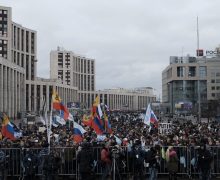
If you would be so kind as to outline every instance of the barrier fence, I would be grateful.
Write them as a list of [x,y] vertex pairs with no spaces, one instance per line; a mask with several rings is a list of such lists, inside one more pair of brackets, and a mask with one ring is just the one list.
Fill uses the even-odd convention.
[[[24,169],[24,160],[27,154],[30,153],[35,157],[35,161],[33,158],[30,165],[36,166],[35,174],[40,176],[42,173],[43,158],[41,160],[39,155],[43,149],[39,148],[24,149],[16,148],[2,148],[1,150],[6,154],[7,159],[4,163],[4,165],[7,176],[16,176],[21,177],[25,176]],[[59,157],[60,163],[58,168],[57,175],[66,176],[73,176],[78,177],[77,151],[75,147],[63,147],[61,148],[51,148],[50,153],[55,157]],[[189,177],[194,177],[198,175],[197,169],[195,168],[195,164],[198,153],[198,149],[191,147],[174,147],[177,153],[179,159],[178,172],[177,174]],[[120,151],[120,156],[116,158],[116,166],[117,170],[123,175],[128,177],[133,175],[135,169],[132,156],[132,152],[127,150],[129,149],[123,146]],[[211,171],[211,175],[220,175],[220,146],[211,146],[210,151],[212,156]],[[94,175],[102,175],[102,168],[100,162],[101,147],[96,147],[96,148],[92,148],[93,156],[97,163],[94,169]],[[166,160],[161,157],[160,158],[160,167],[158,173],[159,175],[168,174],[166,166]],[[144,172],[148,175],[148,167],[144,167]],[[56,166],[56,161],[52,163]],[[165,151],[167,147],[163,147]]]

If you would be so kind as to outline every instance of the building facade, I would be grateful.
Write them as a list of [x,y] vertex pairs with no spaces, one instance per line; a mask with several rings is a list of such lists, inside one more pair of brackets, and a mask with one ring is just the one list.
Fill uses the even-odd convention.
[[190,111],[193,113],[198,113],[199,110],[204,111],[207,107],[208,101],[212,100],[216,100],[220,98],[220,56],[210,57],[205,56],[201,57],[191,57],[189,56],[185,57],[181,57],[171,56],[170,59],[170,64],[162,73],[162,101],[165,103],[169,103],[170,107],[169,112],[174,113],[181,109]]
[[78,89],[78,98],[83,107],[90,108],[96,96],[99,95],[102,102],[109,105],[110,109],[122,109],[137,110],[142,108],[146,108],[147,102],[152,102],[157,99],[153,93],[153,88],[139,88],[131,90],[121,88],[111,89],[100,91],[95,90],[95,59],[86,58],[82,56],[77,55],[71,51],[67,51],[62,48],[58,47],[56,51],[51,51],[50,56],[50,78],[57,79],[60,83],[71,86],[76,86]]
[[0,112],[4,112],[8,114],[9,117],[13,118],[17,117],[25,112],[30,112],[37,113],[42,108],[43,102],[42,100],[45,96],[46,104],[49,111],[50,107],[52,90],[55,89],[59,92],[62,99],[65,103],[70,100],[73,101],[77,101],[77,88],[73,86],[69,86],[62,84],[57,81],[53,79],[45,79],[36,77],[37,71],[37,32],[28,28],[23,27],[23,26],[12,21],[12,11],[10,7],[4,7],[0,6]]
[[100,102],[105,104],[108,105],[111,110],[146,110],[146,108],[148,104],[156,101],[156,96],[154,95],[153,88],[149,87],[141,87],[143,88],[127,89],[121,88],[109,89],[101,91],[96,91],[96,94],[100,96]]

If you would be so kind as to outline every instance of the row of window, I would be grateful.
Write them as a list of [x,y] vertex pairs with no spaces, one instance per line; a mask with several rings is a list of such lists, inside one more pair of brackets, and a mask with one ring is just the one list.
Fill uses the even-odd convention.
[[0,57],[3,57],[7,59],[7,49],[8,41],[4,40],[0,40]]
[[[13,44],[14,48],[16,48],[18,50],[24,51],[28,53],[30,52],[30,53],[34,54],[35,52],[35,33],[27,31],[26,31],[15,26],[14,25],[13,32]],[[24,46],[24,43],[26,43],[26,46]],[[21,42],[21,47],[20,45]],[[30,42],[30,47],[29,45]],[[29,37],[30,35],[30,39]]]
[[220,83],[220,79],[211,79],[211,83]]
[[6,15],[7,14],[7,10],[2,10],[1,8],[0,13],[0,15],[4,15],[2,14]]
[[215,86],[217,87],[213,86],[212,85],[211,90],[220,90],[220,86]]
[[[177,77],[185,77],[186,75],[186,67],[182,66],[178,66],[177,69]],[[196,67],[194,66],[189,66],[188,69],[188,77],[195,77],[196,75]],[[207,75],[207,70],[206,66],[200,66],[199,69],[199,77],[206,77]]]

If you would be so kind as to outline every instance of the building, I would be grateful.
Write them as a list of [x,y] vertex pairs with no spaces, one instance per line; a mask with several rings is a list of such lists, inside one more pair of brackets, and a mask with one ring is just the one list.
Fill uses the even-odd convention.
[[80,103],[86,108],[90,108],[93,101],[97,95],[100,95],[101,102],[108,104],[111,109],[126,109],[135,110],[143,108],[146,108],[147,103],[154,101],[156,97],[153,94],[153,88],[138,88],[131,90],[121,88],[111,89],[100,91],[95,91],[95,60],[93,59],[82,56],[76,54],[71,51],[64,50],[64,48],[58,47],[56,51],[51,51],[50,56],[50,78],[56,79],[63,84],[71,86],[75,86],[78,87],[78,98]]
[[43,103],[42,99],[44,96],[47,103],[47,108],[49,111],[50,107],[52,89],[56,89],[59,93],[63,101],[66,102],[70,100],[73,101],[78,101],[77,92],[78,88],[74,86],[69,86],[62,84],[57,81],[53,79],[45,79],[36,77],[37,71],[37,32],[28,28],[23,27],[23,26],[12,21],[12,11],[10,7],[4,7],[0,6],[0,112],[4,112],[8,114],[9,117],[13,118],[17,117],[25,112],[32,112],[36,113],[42,109]]
[[95,60],[93,59],[78,55],[71,51],[67,51],[62,48],[58,47],[56,51],[51,51],[50,56],[50,78],[55,79],[56,79],[61,83],[65,85],[72,86],[74,86],[78,88],[78,96],[79,102],[81,102],[85,107],[89,108],[94,99],[95,83]]
[[172,113],[186,112],[196,113],[195,114],[203,112],[208,109],[208,102],[211,100],[218,100],[220,97],[220,56],[215,56],[189,57],[191,56],[182,57],[170,56],[170,65],[163,70],[162,75],[162,102],[171,104],[168,111]]
[[108,89],[101,91],[96,91],[96,95],[99,95],[100,97],[100,102],[105,104],[108,105],[111,110],[146,110],[147,105],[152,102],[155,102],[156,100],[156,96],[154,95],[153,88],[149,87],[140,87],[142,88],[128,89],[120,88]]
[[6,112],[11,117],[16,117],[19,112],[24,111],[25,103],[25,92],[26,66],[26,58],[32,59],[36,59],[35,49],[33,47],[31,52],[31,47],[34,46],[31,42],[36,42],[32,39],[35,38],[35,32],[21,26],[13,22],[11,16],[12,18],[11,8],[5,7],[0,6],[0,112]]

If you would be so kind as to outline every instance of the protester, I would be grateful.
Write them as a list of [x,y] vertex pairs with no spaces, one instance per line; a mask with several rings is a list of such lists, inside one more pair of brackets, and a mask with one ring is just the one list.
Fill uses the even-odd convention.
[[212,157],[209,150],[207,150],[206,145],[207,144],[202,144],[199,150],[198,154],[198,158],[197,167],[199,171],[200,175],[199,176],[200,180],[209,180],[210,178],[210,173],[211,167]]
[[[182,152],[179,152],[177,147],[184,147],[190,150],[189,154],[190,160],[190,164],[195,167],[198,152],[196,148],[201,145],[202,139],[207,139],[207,145],[215,147],[215,151],[213,148],[213,156],[217,156],[220,145],[219,141],[220,131],[220,123],[215,122],[194,124],[191,120],[182,122],[179,118],[170,120],[172,124],[172,128],[167,134],[153,133],[149,133],[149,126],[144,125],[143,120],[140,116],[140,112],[116,112],[111,112],[109,116],[109,120],[111,124],[112,134],[105,132],[101,135],[97,135],[93,128],[84,125],[79,121],[79,125],[80,123],[86,131],[82,138],[87,141],[94,149],[99,148],[103,142],[109,145],[102,149],[103,153],[97,152],[95,159],[98,160],[102,157],[102,159],[107,159],[107,161],[103,162],[104,166],[103,167],[104,177],[110,174],[110,168],[112,163],[110,155],[109,146],[113,146],[117,145],[127,147],[127,155],[126,162],[128,166],[129,173],[136,176],[141,176],[146,173],[144,171],[142,155],[135,156],[138,147],[139,151],[144,153],[153,146],[158,145],[162,147],[174,146],[177,151],[175,152],[180,160],[179,168],[182,164],[186,168],[186,153]],[[78,144],[72,140],[72,128],[68,125],[60,125],[57,127],[52,127],[50,135],[50,149],[59,148],[63,148],[60,152],[60,156],[62,159],[62,165],[60,166],[65,174],[74,174],[76,167],[76,151],[80,143]],[[37,125],[28,125],[21,128],[23,136],[13,141],[5,137],[1,140],[2,148],[19,148],[24,149],[28,148],[30,149],[37,148],[42,149],[43,147],[46,154],[50,153],[47,152],[49,144],[47,144],[47,132],[41,128]],[[212,169],[219,172],[219,157],[212,160],[215,166]],[[10,155],[10,160],[14,162],[18,162],[17,156]],[[107,156],[104,158],[99,154],[104,154]],[[98,161],[97,171],[100,170]],[[137,166],[133,167],[133,162],[137,164]],[[161,163],[161,169],[163,169],[163,163]],[[41,165],[39,163],[38,167],[40,170]],[[136,145],[138,141],[140,145]],[[78,117],[79,120],[83,119]]]
[[133,164],[133,179],[136,180],[136,179],[141,180],[144,178],[144,166],[145,152],[146,151],[142,150],[141,142],[140,140],[136,140],[132,148]]
[[151,150],[147,152],[147,155],[146,162],[149,163],[149,180],[157,180],[158,172],[160,165],[160,147],[156,146],[158,147],[153,146],[155,147],[151,147],[150,149]]
[[167,149],[166,156],[167,164],[167,168],[169,175],[169,180],[174,180],[172,179],[176,180],[177,179],[178,165],[178,160],[179,162],[177,155],[177,154],[173,147],[171,146]]
[[103,171],[102,180],[104,180],[109,176],[111,175],[111,161],[110,157],[109,144],[107,143],[103,145],[101,152],[101,164],[103,168]]
[[93,161],[94,160],[92,151],[91,150],[90,144],[86,142],[83,142],[81,146],[83,148],[78,152],[77,157],[77,162],[79,166],[80,178],[82,180],[88,180],[93,179],[92,175]]

